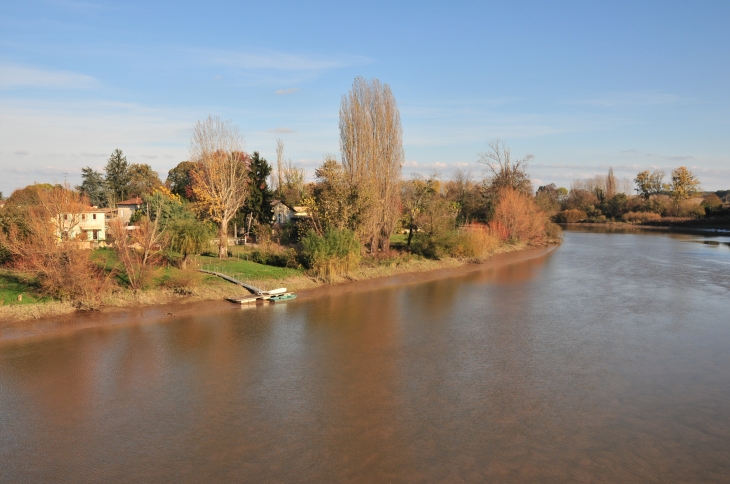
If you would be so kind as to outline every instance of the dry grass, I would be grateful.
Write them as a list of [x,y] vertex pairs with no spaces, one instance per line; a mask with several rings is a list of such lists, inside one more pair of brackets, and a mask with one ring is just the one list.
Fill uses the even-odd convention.
[[71,313],[76,311],[77,309],[71,302],[52,301],[44,303],[21,305],[6,305],[0,306],[0,321],[18,321],[38,319],[44,317]]

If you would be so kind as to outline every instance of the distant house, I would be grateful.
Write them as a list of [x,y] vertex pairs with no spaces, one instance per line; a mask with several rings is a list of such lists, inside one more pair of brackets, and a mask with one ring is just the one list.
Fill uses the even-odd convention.
[[118,203],[116,204],[117,208],[117,217],[125,224],[129,222],[131,218],[135,211],[141,208],[143,204],[143,200],[139,197],[135,197]]
[[308,214],[305,207],[301,206],[290,206],[279,200],[274,200],[272,203],[272,222],[276,225],[282,225],[294,220],[307,218]]
[[59,240],[63,238],[72,239],[79,239],[87,241],[89,247],[97,246],[105,241],[106,237],[106,210],[95,207],[89,207],[80,213],[68,214],[63,214],[55,218],[54,222]]

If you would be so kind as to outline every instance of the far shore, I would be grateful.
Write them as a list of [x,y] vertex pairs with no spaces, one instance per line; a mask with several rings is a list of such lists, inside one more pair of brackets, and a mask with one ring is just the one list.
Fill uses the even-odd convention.
[[[111,328],[172,321],[176,318],[205,315],[211,316],[224,311],[241,310],[241,306],[223,300],[219,290],[205,295],[172,298],[168,295],[151,295],[146,298],[150,303],[140,302],[134,305],[116,306],[106,306],[97,311],[78,312],[65,310],[55,314],[48,314],[35,318],[0,321],[0,344],[75,333],[81,330],[97,329],[102,331]],[[485,260],[477,263],[449,258],[437,261],[424,261],[420,264],[404,264],[400,267],[386,268],[369,268],[358,270],[347,278],[342,278],[332,284],[325,284],[305,276],[279,281],[266,280],[259,282],[267,286],[278,283],[297,293],[298,297],[295,301],[274,303],[267,302],[262,304],[296,304],[301,301],[321,297],[331,297],[346,293],[419,283],[438,279],[454,277],[473,272],[493,269],[546,256],[559,246],[553,245],[532,248],[518,245],[503,248],[500,252]],[[242,295],[247,291],[230,283],[226,290],[227,296]]]
[[721,234],[726,233],[730,234],[730,226],[714,226],[710,225],[704,226],[687,226],[679,224],[671,225],[651,225],[635,224],[623,222],[609,222],[601,223],[579,222],[577,223],[558,223],[562,227],[607,228],[616,229],[662,231],[669,232],[686,233],[705,234],[716,233]]

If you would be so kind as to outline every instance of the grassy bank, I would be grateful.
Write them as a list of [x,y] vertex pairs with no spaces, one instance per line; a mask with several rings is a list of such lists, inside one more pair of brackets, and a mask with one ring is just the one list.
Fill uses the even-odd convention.
[[[292,291],[299,291],[325,285],[322,281],[309,275],[301,268],[276,267],[257,263],[247,259],[251,251],[236,247],[233,252],[233,256],[226,259],[204,256],[198,256],[187,271],[174,267],[160,267],[153,271],[145,288],[136,293],[121,286],[116,286],[103,298],[102,307],[119,308],[168,303],[175,301],[192,302],[211,300],[221,300],[226,297],[249,294],[245,289],[227,282],[215,276],[200,273],[195,269],[200,268],[221,272],[260,288],[269,289],[285,287]],[[4,302],[0,307],[0,321],[21,321],[74,312],[74,306],[69,303],[52,300],[39,294],[32,281],[10,270],[3,270],[0,274],[0,297]],[[345,275],[334,278],[333,284],[462,266],[473,261],[448,257],[436,260],[394,250],[390,257],[367,257],[362,260],[358,268]],[[113,251],[100,250],[93,255],[100,266],[111,268],[115,264]],[[523,244],[505,244],[492,251],[492,255],[519,250],[527,247]],[[22,293],[22,301],[17,300]]]

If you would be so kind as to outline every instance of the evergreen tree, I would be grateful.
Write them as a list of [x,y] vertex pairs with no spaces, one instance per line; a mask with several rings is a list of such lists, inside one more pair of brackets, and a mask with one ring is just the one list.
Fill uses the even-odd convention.
[[129,187],[131,179],[130,166],[126,158],[121,150],[115,149],[108,161],[105,167],[107,189],[108,193],[107,198],[111,206],[117,202],[125,200],[129,194]]
[[82,168],[82,185],[75,187],[82,194],[88,197],[92,205],[103,208],[107,206],[106,182],[102,173],[98,172],[87,166],[86,168]]
[[268,178],[271,172],[271,168],[265,159],[256,151],[252,154],[249,175],[250,182],[249,193],[249,197],[243,210],[246,214],[251,213],[256,221],[267,224],[271,222],[272,212],[272,208],[271,204],[272,198],[272,193],[267,183]]

